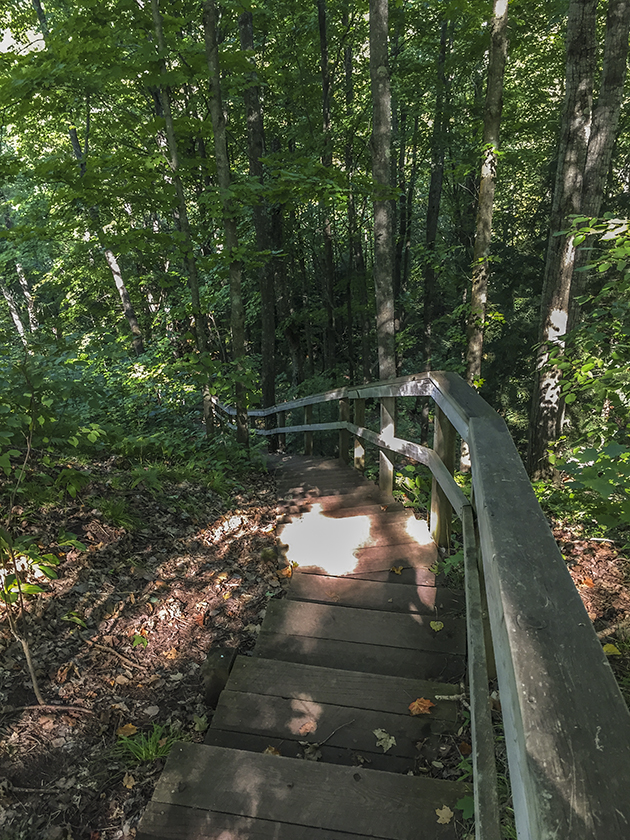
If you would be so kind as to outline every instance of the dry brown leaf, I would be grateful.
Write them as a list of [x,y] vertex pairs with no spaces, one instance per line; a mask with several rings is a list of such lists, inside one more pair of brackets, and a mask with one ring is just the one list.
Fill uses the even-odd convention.
[[459,750],[462,756],[470,755],[472,751],[472,749],[471,745],[465,742],[461,742],[459,745]]
[[298,734],[302,736],[308,734],[317,730],[317,725],[315,721],[311,719],[304,722],[298,729]]
[[266,754],[279,756],[281,755],[280,751],[276,748],[272,746],[268,746],[263,752],[263,754]]
[[414,716],[422,714],[430,714],[431,707],[436,705],[428,699],[422,698],[418,698],[410,704],[408,708],[411,715]]
[[131,789],[135,786],[136,782],[133,776],[127,772],[123,779],[123,784],[127,789]]
[[392,566],[389,570],[395,574],[400,575],[401,575],[403,568],[402,564],[401,566]]
[[178,656],[178,652],[174,647],[162,654],[168,659],[172,660],[177,658]]
[[132,724],[129,723],[117,729],[117,736],[122,737],[130,737],[135,734],[138,730],[138,728]]
[[437,822],[440,824],[446,824],[450,823],[454,815],[453,811],[445,804],[441,809],[435,809],[435,813],[437,814],[438,818]]

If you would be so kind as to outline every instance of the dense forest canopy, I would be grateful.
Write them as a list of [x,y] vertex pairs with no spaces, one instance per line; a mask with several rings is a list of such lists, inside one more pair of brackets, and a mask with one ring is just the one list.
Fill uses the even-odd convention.
[[[504,415],[525,457],[529,428],[530,472],[547,478],[559,458],[598,509],[629,522],[630,502],[622,485],[628,470],[628,205],[628,115],[625,79],[630,11],[623,0],[514,0],[501,3],[340,0],[182,3],[172,0],[12,1],[0,13],[2,31],[0,140],[2,407],[6,421],[1,462],[6,470],[32,437],[133,448],[132,436],[149,438],[168,409],[201,421],[211,393],[239,403],[239,440],[247,441],[245,408],[380,376],[377,343],[378,276],[385,264],[395,335],[394,373],[405,374],[429,368],[460,371]],[[391,108],[385,181],[376,171],[378,84],[387,76]],[[492,149],[492,237],[478,257],[482,163]],[[377,8],[385,9],[386,57],[375,60],[373,25]],[[495,106],[490,96],[494,48],[507,55]],[[484,260],[488,289],[475,309],[474,265]],[[388,263],[380,263],[379,207],[388,219]],[[562,248],[574,255],[561,291],[557,261]],[[480,368],[467,367],[467,350],[476,330]],[[499,13],[504,19],[503,45],[493,46]],[[495,133],[486,129],[494,107]],[[554,326],[561,305],[563,328]]]

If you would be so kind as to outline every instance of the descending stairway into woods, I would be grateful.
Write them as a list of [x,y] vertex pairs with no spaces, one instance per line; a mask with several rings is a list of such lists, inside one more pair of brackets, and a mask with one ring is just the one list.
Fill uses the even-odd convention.
[[[338,460],[281,455],[270,458],[281,498],[287,500],[287,520],[281,536],[289,563],[297,563],[286,598],[270,602],[253,655],[237,657],[203,744],[176,743],[138,830],[138,840],[353,840],[364,837],[394,840],[457,838],[458,801],[471,792],[467,784],[417,774],[420,752],[451,744],[461,722],[458,717],[460,685],[465,669],[465,622],[462,594],[439,587],[431,570],[438,553],[425,525],[399,505],[386,503],[375,486]],[[429,714],[411,715],[408,706],[420,697],[435,703]],[[376,742],[391,735],[396,740],[386,751]],[[431,622],[442,622],[442,629],[431,629]]]

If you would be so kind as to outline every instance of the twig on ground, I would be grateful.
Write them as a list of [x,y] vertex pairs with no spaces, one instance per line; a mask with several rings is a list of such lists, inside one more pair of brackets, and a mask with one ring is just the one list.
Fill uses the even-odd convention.
[[108,646],[96,643],[86,638],[86,643],[97,649],[107,652],[113,655],[129,667],[142,670],[145,666],[133,662],[112,648]]

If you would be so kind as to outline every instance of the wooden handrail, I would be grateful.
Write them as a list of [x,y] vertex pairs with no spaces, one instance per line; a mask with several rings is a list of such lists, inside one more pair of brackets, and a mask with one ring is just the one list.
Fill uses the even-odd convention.
[[[504,420],[454,372],[429,372],[361,386],[342,388],[249,413],[260,417],[330,401],[409,396],[431,396],[452,428],[469,444],[473,494],[479,537],[479,545],[501,701],[518,840],[630,840],[630,714],[525,471]],[[465,554],[471,558],[471,507],[438,455],[412,442],[380,434],[345,421],[340,422],[286,426],[282,434],[340,428],[381,448],[408,456],[427,465],[464,526]],[[484,678],[470,661],[472,704],[482,703]],[[495,807],[476,790],[477,807],[487,814]],[[468,591],[468,610],[478,614],[479,606]],[[480,644],[478,638],[469,654],[478,662]],[[476,836],[494,839],[492,826]],[[478,735],[474,751],[485,749]],[[216,408],[232,413],[215,401]],[[473,564],[466,560],[467,574]],[[483,777],[476,784],[488,784]]]

